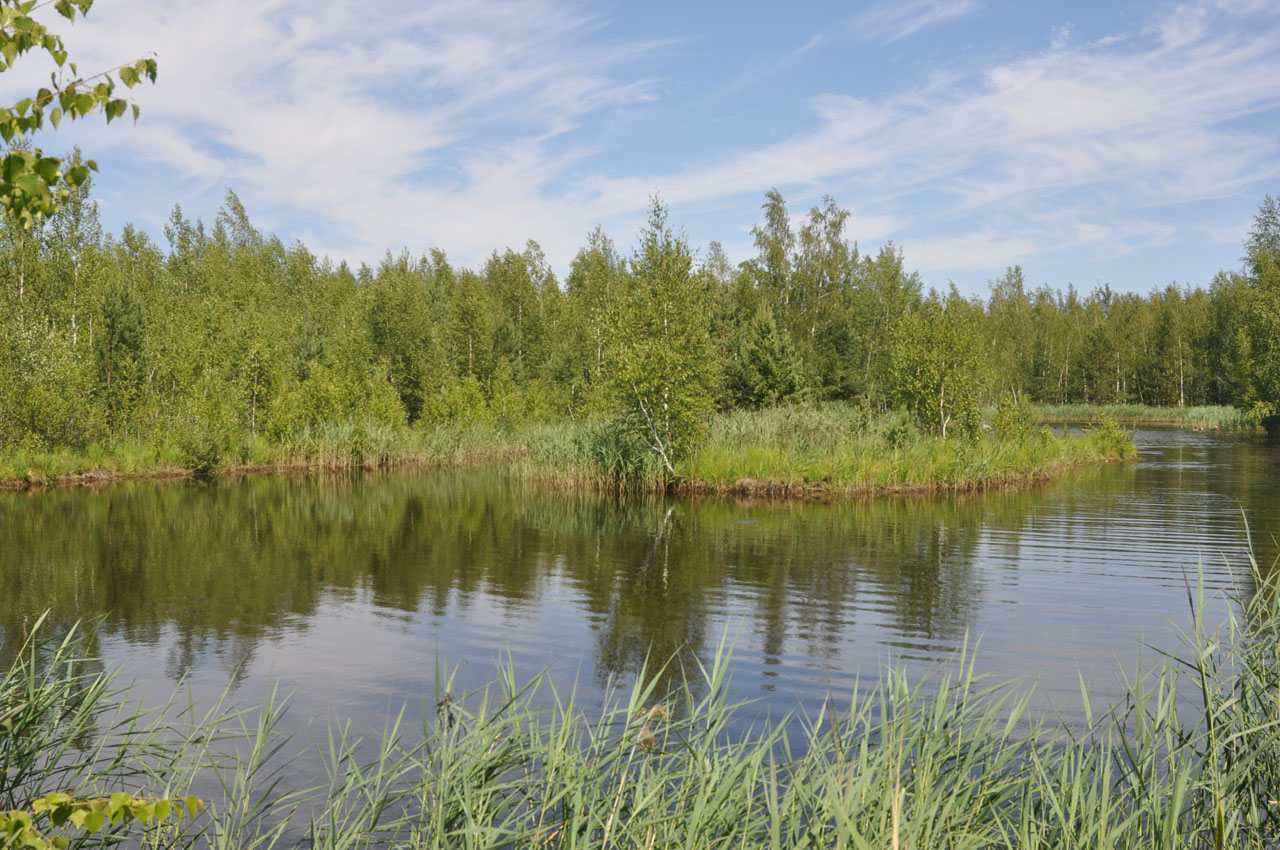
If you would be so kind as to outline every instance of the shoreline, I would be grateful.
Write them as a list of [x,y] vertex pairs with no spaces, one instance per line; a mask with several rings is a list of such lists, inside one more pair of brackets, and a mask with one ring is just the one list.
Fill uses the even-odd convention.
[[[820,713],[792,712],[761,722],[738,714],[754,700],[736,696],[731,662],[735,647],[727,632],[697,671],[669,690],[647,669],[620,686],[610,679],[599,709],[579,707],[577,682],[560,691],[547,670],[519,679],[512,661],[502,661],[493,677],[455,697],[453,676],[436,680],[437,703],[422,700],[420,719],[406,706],[369,739],[353,737],[342,719],[330,773],[346,780],[297,789],[258,808],[248,780],[197,787],[224,758],[206,742],[229,739],[235,752],[257,753],[235,776],[283,776],[295,756],[276,741],[310,743],[302,734],[282,729],[283,705],[274,695],[241,711],[210,714],[145,773],[128,772],[170,716],[174,698],[154,709],[134,708],[134,684],[117,687],[117,674],[95,663],[91,631],[38,634],[43,616],[0,677],[1,691],[27,694],[46,722],[29,724],[38,745],[19,750],[16,763],[32,778],[30,798],[71,785],[60,763],[51,767],[39,754],[50,750],[79,753],[74,744],[123,712],[145,735],[116,737],[70,766],[77,781],[63,800],[122,784],[137,798],[183,801],[193,819],[165,845],[194,847],[208,834],[247,844],[277,824],[290,844],[364,844],[373,835],[389,846],[461,843],[479,836],[472,812],[493,812],[480,824],[516,846],[605,846],[615,822],[617,846],[675,846],[694,834],[709,846],[843,847],[852,836],[866,846],[1094,846],[1097,834],[1119,849],[1173,846],[1274,848],[1280,824],[1255,818],[1280,780],[1272,695],[1280,682],[1272,637],[1280,623],[1275,577],[1261,572],[1250,548],[1247,564],[1257,592],[1228,597],[1242,612],[1217,626],[1204,625],[1205,600],[1192,601],[1191,620],[1175,649],[1133,677],[1122,675],[1122,692],[1095,711],[1083,674],[1079,677],[1084,722],[1030,704],[1036,683],[980,671],[980,651],[968,642],[914,678],[900,660],[857,682],[839,705],[828,694]],[[10,816],[39,817],[49,807],[23,799]],[[645,801],[614,821],[625,792]],[[288,823],[302,806],[320,816],[300,817],[293,833]],[[356,745],[367,739],[376,749],[370,762]],[[245,710],[261,716],[257,725],[239,722]],[[1191,686],[1202,701],[1177,699]]]
[[[1022,490],[1044,485],[1065,472],[1089,466],[1135,462],[1137,457],[1098,457],[1053,462],[1035,469],[929,482],[903,482],[892,484],[850,483],[742,477],[732,482],[717,482],[704,479],[677,479],[659,486],[656,481],[633,484],[606,483],[583,469],[569,475],[579,484],[560,484],[565,487],[586,487],[602,492],[662,495],[688,499],[715,498],[746,498],[770,501],[825,501],[923,497]],[[485,469],[536,482],[563,481],[565,471],[519,465],[525,453],[515,449],[504,459],[500,453],[485,453],[459,460],[439,457],[404,456],[367,463],[328,461],[293,461],[235,464],[205,472],[176,466],[129,471],[102,468],[44,476],[35,473],[0,480],[0,491],[17,493],[75,489],[100,489],[124,483],[163,483],[228,480],[264,476],[307,476],[353,472],[390,472],[413,469],[466,470]]]
[[1216,406],[1176,407],[1153,407],[1145,405],[1086,405],[1082,404],[1052,405],[1032,405],[1038,422],[1047,425],[1059,425],[1085,423],[1105,418],[1125,426],[1153,425],[1185,427],[1197,430],[1265,433],[1265,428],[1248,420],[1244,412],[1237,408]]
[[1136,462],[1136,456],[1122,457],[1099,457],[1058,462],[1030,471],[1000,473],[983,477],[933,482],[906,482],[888,485],[866,484],[834,484],[826,482],[791,482],[774,479],[742,479],[728,484],[693,480],[675,482],[670,494],[685,498],[717,498],[728,497],[783,501],[807,501],[864,500],[878,498],[903,498],[985,493],[1028,489],[1049,483],[1062,473],[1085,467]]
[[[1121,425],[1135,425],[1183,426],[1194,429],[1200,425],[1200,430],[1228,432],[1249,432],[1265,433],[1265,428],[1248,424],[1221,426],[1194,420],[1139,416],[1118,416],[1110,415],[1109,418]],[[1096,417],[1062,416],[1041,416],[1036,419],[1040,424],[1053,425],[1087,424]]]
[[16,449],[0,452],[0,490],[100,487],[120,482],[237,478],[247,476],[422,468],[491,470],[511,477],[566,490],[689,497],[738,496],[793,500],[823,500],[966,493],[1034,486],[1072,467],[1135,457],[1131,435],[1111,421],[1083,434],[1059,434],[1024,419],[1003,431],[985,430],[966,437],[940,438],[914,427],[904,412],[869,414],[848,404],[784,406],[754,411],[732,411],[715,416],[697,447],[686,452],[675,475],[663,470],[647,447],[611,420],[556,420],[512,428],[488,423],[465,423],[429,428],[390,427],[373,422],[328,422],[291,436],[256,438],[210,450],[139,441],[35,451]]

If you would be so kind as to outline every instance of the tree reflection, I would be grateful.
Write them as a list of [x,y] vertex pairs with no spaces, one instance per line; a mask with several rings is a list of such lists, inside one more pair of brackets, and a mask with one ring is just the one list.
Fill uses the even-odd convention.
[[[633,675],[647,660],[661,662],[681,651],[706,657],[732,615],[755,640],[766,665],[782,667],[792,655],[838,664],[860,622],[873,625],[906,655],[956,643],[970,626],[996,580],[1002,589],[1017,581],[1016,570],[994,578],[982,569],[984,551],[1016,563],[1023,535],[1035,529],[1046,504],[1070,512],[1072,499],[1104,499],[1139,487],[1241,492],[1258,512],[1274,506],[1275,486],[1213,478],[1222,471],[1183,463],[1175,469],[1119,467],[1091,470],[1043,489],[983,497],[819,503],[612,501],[589,494],[557,492],[488,474],[429,471],[313,478],[264,477],[200,484],[127,484],[104,489],[0,495],[0,627],[8,648],[46,608],[63,627],[78,618],[104,617],[105,632],[163,649],[166,675],[179,680],[212,654],[228,672],[244,668],[267,637],[307,628],[323,605],[359,600],[403,614],[458,615],[479,602],[514,613],[539,605],[552,585],[571,590],[572,604],[591,625],[592,646],[543,648],[544,636],[517,631],[507,637],[554,655],[587,652],[599,678]],[[1183,522],[1176,500],[1155,500],[1146,522]],[[1258,536],[1260,562],[1274,559],[1274,543]],[[1107,534],[1109,530],[1084,528],[1066,533]],[[674,664],[664,687],[681,673]]]

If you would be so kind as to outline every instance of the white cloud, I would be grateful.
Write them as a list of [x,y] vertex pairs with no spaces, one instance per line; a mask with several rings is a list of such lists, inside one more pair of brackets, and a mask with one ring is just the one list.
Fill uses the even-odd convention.
[[[858,197],[889,215],[910,210],[915,221],[1036,217],[1067,204],[1077,218],[1073,226],[1022,228],[1002,246],[980,226],[973,236],[933,239],[918,258],[909,250],[908,261],[941,268],[945,256],[964,269],[984,265],[1002,251],[1014,259],[1081,246],[1100,248],[1107,237],[1121,240],[1114,250],[1125,251],[1127,228],[1116,223],[1141,216],[1142,211],[1236,194],[1261,181],[1280,176],[1280,150],[1274,130],[1248,129],[1247,119],[1280,108],[1280,31],[1271,20],[1239,22],[1206,5],[1203,26],[1192,40],[1161,38],[1140,44],[1131,39],[1079,46],[1060,43],[1042,52],[991,67],[975,79],[940,78],[926,87],[874,100],[830,93],[814,101],[818,127],[775,144],[657,179],[669,201],[679,203],[760,191],[769,186],[818,186],[839,198]],[[621,206],[654,178],[601,180],[599,198],[605,207]]]
[[[1238,193],[1280,172],[1274,121],[1261,130],[1249,120],[1280,108],[1280,35],[1273,3],[1227,0],[1184,5],[1151,22],[1145,35],[1118,33],[1082,45],[1060,36],[1043,49],[966,75],[939,66],[925,85],[889,93],[833,91],[812,98],[814,125],[780,142],[730,151],[686,148],[683,170],[638,173],[605,152],[596,118],[658,97],[661,84],[641,65],[661,44],[610,39],[607,22],[561,0],[398,0],[369,4],[290,0],[138,0],[98,7],[67,38],[84,67],[105,67],[154,49],[160,61],[160,84],[136,90],[144,111],[141,123],[104,132],[95,124],[90,149],[149,160],[171,182],[153,189],[161,205],[234,187],[260,226],[306,237],[312,249],[354,259],[377,259],[385,249],[440,247],[465,264],[478,263],[491,249],[537,237],[556,266],[563,269],[593,224],[604,222],[625,246],[655,190],[674,206],[733,212],[745,229],[765,189],[779,185],[799,211],[827,192],[854,208],[850,234],[866,241],[895,237],[922,268],[980,268],[1068,250],[1121,253],[1173,237],[1158,227],[1148,233],[1130,222],[1152,220],[1144,211]],[[877,6],[849,21],[854,37],[889,42],[977,10],[977,0],[915,0]],[[1,94],[28,81],[6,73]]]
[[1168,224],[1132,218],[1118,223],[1093,221],[1088,210],[1064,209],[1030,218],[1006,221],[1002,227],[988,226],[967,233],[903,240],[902,247],[912,266],[920,269],[927,280],[937,282],[937,276],[958,271],[988,271],[1055,254],[1084,253],[1103,260],[1116,260],[1142,250],[1171,244],[1177,236],[1176,230]]
[[977,0],[895,0],[879,4],[852,18],[847,22],[846,27],[855,38],[862,41],[895,41],[909,36],[929,27],[973,13],[979,6]]
[[[550,147],[590,113],[653,97],[653,81],[643,76],[620,77],[615,71],[654,48],[646,43],[610,43],[600,35],[601,22],[583,11],[552,0],[437,2],[325,3],[308,0],[147,0],[94,11],[67,34],[68,45],[83,67],[107,67],[154,49],[161,67],[158,85],[136,90],[144,118],[126,133],[80,128],[64,133],[67,145],[92,132],[94,152],[121,148],[172,171],[186,192],[198,194],[223,185],[237,190],[257,220],[260,209],[287,220],[290,208],[321,226],[321,248],[350,255],[401,244],[440,245],[472,257],[496,238],[522,245],[532,223],[546,220],[545,187],[581,156]],[[580,238],[593,223],[584,211],[570,217]]]

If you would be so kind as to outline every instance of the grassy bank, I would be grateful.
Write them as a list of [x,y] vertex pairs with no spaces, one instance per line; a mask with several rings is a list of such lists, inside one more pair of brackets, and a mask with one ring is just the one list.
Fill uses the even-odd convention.
[[912,428],[904,415],[889,414],[867,417],[851,407],[834,405],[816,409],[797,407],[727,414],[716,419],[706,444],[690,458],[688,481],[682,485],[693,491],[852,495],[881,493],[978,490],[1040,481],[1067,467],[1083,463],[1131,458],[1135,450],[1129,436],[1116,428],[1101,428],[1084,435],[1066,436],[1027,426],[1013,433],[987,430],[974,438],[940,440]]
[[156,716],[135,710],[75,641],[27,644],[0,683],[0,808],[24,810],[39,795],[58,790],[93,799],[123,790],[150,798],[176,796],[203,779],[208,807],[198,818],[145,827],[147,846],[571,848],[735,847],[1022,848],[1275,847],[1280,839],[1280,734],[1277,587],[1255,571],[1257,590],[1222,627],[1210,630],[1195,612],[1182,653],[1129,680],[1126,696],[1108,711],[1090,714],[1082,727],[1028,714],[1025,688],[974,675],[971,652],[917,684],[893,669],[855,693],[835,694],[819,716],[793,716],[754,726],[734,722],[740,707],[727,700],[727,650],[722,646],[707,668],[688,672],[686,688],[659,702],[650,677],[588,714],[571,693],[555,694],[547,680],[519,683],[505,670],[488,688],[467,697],[452,693],[447,677],[438,680],[437,700],[418,719],[394,718],[380,735],[362,742],[347,725],[333,725],[322,748],[329,778],[322,787],[294,789],[275,784],[286,747],[272,731],[281,707],[196,717],[178,707]]
[[1255,429],[1257,425],[1248,421],[1244,410],[1227,406],[1160,407],[1136,404],[1112,405],[1068,404],[1064,405],[1037,405],[1033,408],[1041,421],[1053,423],[1094,421],[1104,417],[1126,424],[1148,424],[1181,425],[1189,427],[1227,429]]
[[517,474],[568,486],[655,491],[671,489],[686,493],[750,493],[786,496],[844,496],[880,493],[976,490],[1041,480],[1070,465],[1132,457],[1132,442],[1120,429],[1098,429],[1087,435],[1064,436],[1031,427],[942,440],[918,430],[901,414],[870,414],[849,405],[833,404],[820,407],[787,407],[716,415],[705,441],[686,461],[677,480],[665,475],[652,451],[613,423],[565,421],[509,428],[480,424],[418,429],[356,424],[330,424],[273,441],[260,438],[240,446],[146,445],[89,446],[81,450],[36,451],[13,449],[0,453],[0,486],[19,487],[89,484],[129,478],[228,475],[297,469],[380,468],[399,465],[502,466]]

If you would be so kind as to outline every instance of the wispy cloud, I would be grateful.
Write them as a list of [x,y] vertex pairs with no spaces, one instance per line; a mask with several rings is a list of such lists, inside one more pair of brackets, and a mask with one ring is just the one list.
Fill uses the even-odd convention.
[[[189,195],[233,186],[253,211],[265,210],[268,227],[295,216],[312,223],[321,246],[347,254],[389,244],[443,244],[468,256],[512,234],[490,227],[521,216],[519,245],[544,213],[529,206],[582,155],[578,139],[565,139],[592,113],[653,98],[654,82],[648,75],[625,70],[656,47],[650,43],[613,41],[602,31],[603,21],[580,8],[551,0],[448,0],[441,2],[322,3],[311,0],[148,0],[93,13],[67,39],[84,67],[107,67],[119,59],[154,50],[159,54],[160,82],[138,92],[145,114],[136,127],[89,130],[95,151],[115,145],[176,175],[178,192]],[[592,224],[581,217],[579,236]]]
[[[1117,252],[1154,237],[1121,224],[1152,209],[1226,196],[1280,175],[1280,142],[1272,131],[1247,128],[1249,117],[1280,108],[1280,28],[1274,18],[1237,18],[1215,6],[1203,5],[1204,23],[1193,36],[1155,21],[1155,36],[1137,44],[1134,39],[1074,46],[1060,39],[1044,51],[988,68],[976,76],[954,78],[875,100],[830,93],[814,100],[819,126],[782,142],[662,178],[602,180],[601,199],[614,206],[656,182],[673,202],[693,202],[716,196],[757,192],[770,185],[812,187],[875,205],[887,214],[911,212],[914,220],[979,222],[976,237],[986,230],[1004,235],[1012,256],[1059,251],[1115,239]],[[938,237],[919,260],[928,267],[946,257],[957,263],[960,243]],[[1066,206],[1074,211],[1075,221],[1034,222]]]
[[[1105,261],[1116,260],[1144,250],[1166,247],[1177,239],[1177,230],[1172,226],[1139,218],[1113,222],[1098,219],[1090,210],[1066,208],[1025,217],[1015,216],[957,234],[932,236],[911,240],[909,246],[911,264],[927,271],[988,271],[1057,254],[1085,254]],[[1232,238],[1238,240],[1238,231]]]
[[844,28],[857,39],[863,41],[897,41],[932,26],[973,13],[979,8],[978,0],[900,0],[900,2],[883,2],[849,19]]
[[[152,49],[160,53],[161,85],[139,91],[144,120],[138,125],[94,130],[88,148],[118,153],[139,170],[152,166],[168,182],[124,181],[154,193],[156,205],[236,188],[259,224],[343,257],[374,259],[388,248],[442,246],[464,263],[476,263],[492,248],[536,237],[561,269],[596,222],[611,226],[625,242],[654,190],[678,207],[732,212],[744,233],[761,193],[772,185],[814,200],[826,191],[854,209],[855,237],[903,241],[910,261],[926,269],[979,268],[1075,250],[1115,256],[1177,239],[1153,211],[1244,191],[1280,174],[1280,145],[1273,120],[1252,120],[1280,109],[1280,6],[1248,0],[1208,0],[1174,8],[1141,30],[1079,43],[1061,33],[1018,57],[962,73],[940,65],[926,84],[894,91],[836,90],[810,97],[811,125],[767,144],[744,142],[734,151],[673,142],[680,169],[625,163],[612,152],[603,125],[626,134],[628,110],[647,109],[666,89],[649,60],[668,44],[614,37],[607,20],[562,0],[401,0],[359,5],[302,0],[138,0],[97,10],[72,32],[71,46],[85,67],[103,67]],[[856,38],[891,42],[978,9],[976,0],[916,0],[877,6],[853,19]]]

